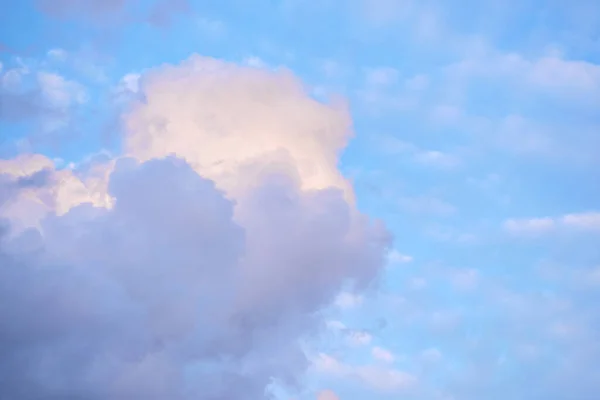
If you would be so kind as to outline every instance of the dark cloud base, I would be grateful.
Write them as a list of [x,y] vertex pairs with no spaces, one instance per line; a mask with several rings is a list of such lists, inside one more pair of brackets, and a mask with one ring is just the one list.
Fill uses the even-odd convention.
[[[165,400],[189,399],[224,400],[269,398],[265,390],[274,379],[293,385],[308,365],[298,343],[298,338],[311,332],[318,318],[315,313],[333,298],[342,285],[350,281],[365,286],[377,275],[390,240],[387,233],[365,221],[355,222],[340,192],[333,190],[301,192],[286,178],[269,179],[235,206],[208,180],[202,178],[184,162],[174,157],[140,164],[131,159],[120,160],[110,180],[110,193],[117,200],[112,210],[80,205],[63,216],[49,215],[42,223],[41,232],[33,230],[14,236],[4,223],[0,243],[0,399]],[[31,188],[45,183],[46,175],[27,178],[15,183],[5,197],[12,196],[15,185]]]

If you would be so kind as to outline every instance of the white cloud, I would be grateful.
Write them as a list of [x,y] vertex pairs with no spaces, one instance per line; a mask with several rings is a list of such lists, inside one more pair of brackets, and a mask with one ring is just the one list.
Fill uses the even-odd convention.
[[434,107],[431,113],[431,117],[433,121],[440,123],[447,124],[453,124],[459,122],[463,116],[463,110],[457,106],[448,104],[442,104]]
[[444,242],[452,242],[458,244],[464,245],[468,245],[477,243],[480,240],[477,234],[461,231],[455,228],[449,226],[437,225],[433,225],[425,228],[425,233],[430,237],[436,240]]
[[549,156],[561,151],[560,146],[553,138],[547,128],[529,119],[519,115],[509,115],[501,119],[497,126],[493,137],[496,144],[500,147],[508,150],[517,154],[533,154]]
[[425,151],[421,151],[416,153],[414,157],[417,162],[422,164],[444,168],[452,168],[458,166],[460,163],[460,159],[456,156],[439,151],[431,150],[427,150]]
[[418,380],[414,375],[391,367],[379,365],[353,365],[344,363],[329,355],[325,354],[320,354],[317,358],[313,360],[313,364],[318,372],[325,374],[358,381],[370,388],[382,392],[400,392],[412,389],[417,385]]
[[430,348],[423,351],[420,356],[421,360],[428,363],[435,363],[439,362],[442,358],[442,355],[440,351],[436,348]]
[[349,344],[353,346],[365,346],[371,343],[371,342],[373,338],[371,334],[365,331],[352,331],[348,333],[347,338]]
[[258,68],[265,68],[267,67],[267,63],[259,57],[255,56],[251,56],[249,57],[248,57],[243,60],[243,64],[251,67]]
[[388,255],[388,261],[391,263],[408,263],[413,261],[413,257],[401,253],[394,249]]
[[475,269],[462,269],[453,271],[451,278],[453,285],[457,288],[461,290],[467,290],[474,289],[478,284],[480,280],[480,276],[479,272]]
[[340,308],[345,309],[353,308],[359,306],[363,303],[363,299],[362,295],[347,292],[343,292],[337,295],[335,300],[335,304]]
[[504,222],[504,228],[511,233],[518,234],[538,235],[558,230],[563,230],[568,229],[578,231],[600,231],[600,212],[591,211],[589,212],[567,214],[562,216],[554,217],[515,219],[509,219]]
[[337,61],[330,59],[325,59],[320,62],[318,67],[327,78],[333,78],[331,79],[339,78],[345,75],[349,72],[347,67],[346,67]]
[[313,364],[317,371],[327,374],[335,375],[339,376],[345,374],[348,366],[339,361],[334,357],[330,355],[324,353],[320,353],[312,360]]
[[61,75],[41,70],[38,65],[15,58],[13,62],[18,66],[7,69],[4,73],[0,72],[0,116],[0,120],[15,121],[35,121],[41,123],[43,130],[36,127],[35,132],[28,137],[29,140],[38,138],[42,135],[56,130],[70,120],[72,109],[86,102],[87,98],[86,89],[79,83],[65,78]]
[[346,325],[340,321],[334,320],[329,320],[331,321],[326,321],[326,324],[327,328],[336,331],[341,331],[346,329]]
[[78,79],[88,79],[100,83],[107,83],[108,79],[106,72],[106,60],[96,52],[90,49],[85,47],[75,51],[69,51],[59,48],[50,49],[46,54],[46,58],[40,65],[45,68],[47,66],[54,67],[58,66],[64,69],[65,67],[75,74]]
[[100,207],[110,207],[112,203],[108,193],[108,176],[112,170],[113,162],[94,164],[86,177],[79,177],[70,169],[55,169],[55,163],[46,157],[38,154],[23,154],[13,159],[7,160],[0,160],[0,175],[12,181],[24,178],[46,170],[50,172],[48,181],[43,186],[22,190],[7,200],[0,209],[0,218],[5,218],[13,224],[13,232],[18,233],[29,227],[41,228],[40,223],[48,214],[64,215],[72,208],[83,203],[87,203]]
[[[135,102],[124,119],[127,130],[123,143],[126,153],[142,160],[174,154],[185,159],[202,175],[214,180],[219,188],[234,196],[248,184],[256,181],[256,176],[275,169],[298,180],[303,189],[341,188],[348,200],[353,198],[352,189],[337,167],[339,151],[345,146],[351,135],[351,120],[344,104],[327,105],[314,100],[307,95],[304,85],[287,70],[270,71],[265,69],[245,67],[199,56],[192,56],[179,66],[167,66],[144,75],[144,100]],[[268,171],[260,166],[265,164],[272,166]]]
[[533,234],[535,235],[548,232],[555,228],[555,220],[552,218],[546,217],[544,218],[518,219],[510,219],[504,222],[504,228],[511,233],[516,234]]
[[393,84],[398,81],[399,73],[395,68],[387,67],[379,67],[377,68],[373,68],[367,69],[366,74],[366,81],[368,85],[381,86],[385,86]]
[[380,391],[387,392],[394,392],[401,391],[412,388],[416,385],[417,381],[416,377],[408,373],[394,369],[379,367],[381,366],[361,366],[356,369],[355,373],[356,377],[371,387]]
[[56,48],[48,51],[47,54],[48,58],[53,61],[64,62],[68,59],[68,54],[64,49]]
[[124,76],[121,80],[119,85],[122,89],[133,93],[137,93],[139,90],[139,82],[141,75],[137,73],[129,73]]
[[[0,194],[15,208],[2,209],[14,223],[31,218],[30,225],[41,227],[42,235],[35,230],[0,233],[0,303],[13,306],[0,309],[0,319],[7,326],[0,346],[5,374],[4,395],[23,398],[107,398],[116,399],[261,398],[273,379],[295,384],[308,364],[298,340],[320,323],[316,313],[331,303],[346,283],[357,288],[366,287],[383,268],[390,241],[386,230],[359,213],[350,200],[351,188],[337,168],[337,158],[348,137],[350,122],[345,109],[314,102],[291,74],[252,69],[215,60],[195,57],[179,65],[162,67],[145,74],[141,91],[146,101],[133,104],[125,117],[125,155],[97,169],[59,170],[41,155],[1,161]],[[68,102],[59,90],[63,81],[49,77],[46,86],[59,104]],[[45,181],[29,173],[46,167]],[[398,380],[398,373],[391,373],[391,381]],[[110,203],[95,202],[108,196]]]
[[87,96],[85,88],[79,83],[65,79],[63,76],[57,74],[45,72],[38,72],[37,76],[42,93],[45,98],[51,105],[60,109],[65,109],[75,104],[80,104],[87,101]]
[[444,216],[452,215],[457,212],[456,208],[451,204],[438,198],[431,196],[417,196],[415,197],[402,197],[398,199],[399,206],[411,213],[434,214]]
[[401,111],[402,112],[415,109],[418,104],[418,100],[416,97],[401,93],[388,93],[380,87],[376,86],[367,86],[364,90],[357,90],[356,94],[364,107],[364,110],[374,115],[379,115],[384,112],[394,111],[395,112]]
[[396,360],[394,356],[390,351],[380,347],[373,347],[372,351],[371,352],[372,356],[375,360],[382,361],[386,363],[392,363]]
[[564,225],[575,228],[583,230],[600,230],[600,212],[585,212],[587,213],[569,214],[562,216],[560,220]]
[[495,79],[503,77],[511,79],[518,85],[525,85],[530,88],[569,97],[576,96],[580,98],[591,98],[596,99],[600,92],[600,66],[586,61],[564,59],[558,53],[536,58],[529,59],[519,54],[513,53],[502,53],[489,49],[484,46],[470,58],[449,67],[448,71],[455,77],[463,78],[480,77]]
[[461,159],[456,155],[444,151],[429,149],[423,149],[411,143],[406,142],[390,135],[378,135],[374,141],[379,151],[381,151],[396,156],[404,154],[410,157],[416,163],[425,166],[446,169],[453,169],[461,164]]
[[336,393],[331,390],[324,390],[320,392],[319,393],[317,397],[317,400],[340,400]]
[[141,82],[142,75],[138,73],[132,72],[123,76],[116,85],[112,88],[112,93],[114,101],[118,104],[127,104],[139,94]]
[[1,76],[1,81],[0,81],[2,88],[7,89],[14,89],[19,87],[22,82],[24,76],[30,74],[30,69],[24,65],[19,65],[21,66],[5,69],[4,71],[0,70]]

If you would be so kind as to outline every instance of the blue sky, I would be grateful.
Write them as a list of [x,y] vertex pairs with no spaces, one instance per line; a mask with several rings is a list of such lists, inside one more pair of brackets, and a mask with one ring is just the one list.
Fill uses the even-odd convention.
[[24,1],[0,7],[0,122],[2,159],[11,159],[22,153],[40,153],[57,160],[57,168],[79,163],[100,152],[121,153],[119,118],[131,97],[139,94],[137,77],[166,64],[178,64],[195,53],[252,68],[269,69],[287,68],[305,84],[309,95],[321,101],[338,96],[348,103],[355,135],[343,153],[338,167],[353,183],[359,211],[383,221],[394,237],[393,249],[377,285],[360,294],[343,293],[321,313],[329,323],[316,337],[302,338],[311,363],[299,388],[278,389],[282,398],[310,399],[321,389],[332,389],[340,399],[547,399],[592,400],[600,389],[600,140],[600,7],[596,1],[497,1],[323,0],[185,1],[161,3],[127,0],[106,2],[63,0],[52,3]]

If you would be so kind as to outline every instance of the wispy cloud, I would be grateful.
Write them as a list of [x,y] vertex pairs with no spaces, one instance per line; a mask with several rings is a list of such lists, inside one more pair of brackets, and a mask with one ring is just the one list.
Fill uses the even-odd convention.
[[566,214],[562,216],[553,217],[514,219],[509,219],[504,222],[504,227],[509,233],[517,234],[538,235],[566,229],[578,231],[596,232],[600,230],[600,212],[589,211],[589,212]]
[[346,364],[327,354],[319,354],[313,362],[316,370],[322,373],[348,379],[354,379],[378,391],[385,392],[401,392],[414,388],[418,381],[416,377],[410,374],[397,369],[380,365],[369,364],[361,365]]
[[404,155],[416,163],[424,166],[445,169],[453,169],[460,166],[462,162],[459,155],[439,150],[421,148],[416,145],[397,138],[391,135],[378,135],[373,140],[374,147],[383,154],[396,156],[400,155]]

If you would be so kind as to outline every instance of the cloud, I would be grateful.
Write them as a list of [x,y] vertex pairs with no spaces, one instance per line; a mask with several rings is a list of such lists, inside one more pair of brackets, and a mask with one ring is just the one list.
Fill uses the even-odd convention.
[[393,0],[359,0],[360,7],[359,8],[360,16],[375,26],[385,26],[394,22],[405,19],[414,13],[415,10],[413,1]]
[[476,269],[470,268],[468,269],[461,269],[453,271],[451,278],[453,285],[457,288],[461,290],[470,290],[475,288],[478,284],[480,279],[479,273]]
[[447,124],[451,124],[459,122],[463,116],[463,110],[455,105],[441,104],[434,107],[431,113],[431,119],[439,123]]
[[363,331],[350,331],[347,336],[347,339],[351,346],[364,346],[370,344],[373,338],[371,334],[369,332]]
[[106,70],[106,60],[98,53],[88,48],[84,48],[78,51],[69,51],[59,48],[52,48],[47,53],[47,59],[43,61],[43,65],[48,65],[52,67],[58,67],[62,68],[66,67],[81,78],[90,80],[95,83],[104,83],[108,81]]
[[4,176],[5,182],[12,182],[13,187],[19,181],[42,177],[46,178],[43,185],[36,185],[28,187],[22,187],[17,191],[12,191],[10,196],[0,208],[0,219],[4,218],[11,223],[13,234],[18,234],[29,228],[41,229],[41,221],[50,214],[64,215],[72,208],[83,203],[87,203],[100,207],[108,207],[113,203],[108,193],[108,177],[115,163],[111,161],[91,164],[87,176],[78,176],[75,171],[68,169],[57,170],[54,162],[46,157],[38,154],[22,154],[15,158],[8,160],[0,160],[0,176]]
[[527,88],[562,97],[567,100],[578,99],[588,101],[597,100],[600,95],[600,65],[580,60],[572,60],[564,58],[559,54],[551,54],[537,58],[527,58],[517,53],[502,53],[484,46],[479,49],[468,58],[448,67],[448,72],[454,77],[459,79],[464,78],[509,79],[517,85],[523,85]]
[[[342,287],[351,286],[355,292],[372,282],[384,265],[390,242],[386,229],[357,212],[351,200],[351,188],[336,168],[338,154],[350,133],[346,111],[311,100],[291,74],[251,69],[195,56],[181,65],[162,67],[145,74],[139,89],[147,101],[134,104],[126,116],[125,155],[83,170],[57,169],[51,161],[40,155],[24,155],[0,163],[3,173],[19,186],[2,215],[16,227],[4,230],[0,239],[0,302],[12,306],[0,308],[0,393],[11,398],[169,399],[268,398],[265,391],[274,379],[293,388],[308,364],[298,341],[320,323],[317,311],[333,302]],[[365,377],[377,382],[376,373],[366,371]],[[46,167],[47,180],[34,175]]]
[[439,150],[427,149],[422,148],[412,143],[406,142],[391,135],[378,135],[373,142],[379,151],[395,156],[400,155],[404,155],[408,156],[417,164],[428,167],[437,168],[445,170],[451,170],[461,165],[461,160],[459,156],[451,153]]
[[438,349],[434,348],[430,348],[425,350],[421,353],[421,358],[424,362],[429,363],[435,363],[439,362],[442,358],[442,354],[441,353]]
[[87,98],[86,89],[79,83],[65,78],[61,75],[43,70],[35,70],[24,64],[18,58],[16,60],[19,65],[0,72],[0,120],[11,122],[18,122],[35,120],[42,123],[45,127],[44,132],[52,131],[68,123],[71,111],[76,107],[86,102]]
[[141,73],[131,72],[126,74],[119,80],[117,84],[112,87],[111,92],[112,98],[114,102],[118,105],[127,107],[136,97],[141,96],[140,91],[140,80],[142,77]]
[[590,211],[591,212],[574,213],[556,217],[531,218],[517,219],[509,219],[504,222],[504,228],[509,232],[513,234],[540,235],[562,229],[568,229],[578,231],[587,231],[589,232],[600,231],[600,212]]
[[391,363],[395,361],[395,358],[393,354],[389,351],[380,347],[373,347],[371,353],[374,359],[388,363]]
[[[87,21],[91,21],[104,24],[112,24],[118,21],[123,21],[130,16],[126,14],[132,9],[139,8],[143,3],[139,0],[36,0],[39,9],[46,14],[54,18],[63,19],[73,19]],[[144,21],[158,27],[169,27],[176,15],[183,13],[188,13],[192,10],[188,0],[154,0],[150,2],[149,13],[144,17]]]
[[504,222],[504,228],[511,233],[518,234],[536,234],[545,233],[554,229],[555,227],[555,219],[547,217],[545,218],[517,219],[509,219]]
[[249,56],[251,57],[248,57],[243,60],[243,64],[254,68],[267,68],[267,64],[265,61],[258,57],[254,56]]
[[213,36],[211,37],[219,36],[225,34],[227,30],[227,26],[223,21],[215,19],[205,18],[200,17],[196,21],[196,25],[200,31],[204,34],[208,36]]
[[87,98],[86,92],[83,86],[75,82],[68,80],[58,74],[41,71],[37,75],[37,76],[42,96],[51,107],[63,110],[68,108],[74,104],[80,104],[86,102]]
[[418,383],[418,379],[409,373],[387,366],[369,364],[361,365],[347,364],[327,354],[319,354],[313,361],[314,367],[318,372],[335,377],[353,380],[360,382],[367,387],[378,392],[385,393],[393,393],[409,391],[414,388]]
[[[598,315],[597,309],[599,273],[596,246],[593,240],[588,243],[582,241],[566,247],[562,264],[555,261],[519,261],[514,247],[498,247],[500,251],[511,255],[494,261],[482,255],[486,248],[469,262],[473,265],[457,269],[424,264],[417,270],[405,269],[402,279],[406,282],[424,277],[429,284],[418,291],[402,290],[400,300],[398,290],[392,290],[386,300],[388,308],[373,299],[374,304],[365,303],[364,308],[374,307],[386,315],[394,315],[386,331],[386,343],[402,352],[401,365],[408,365],[418,380],[416,399],[463,398],[467,400],[479,399],[496,390],[492,398],[525,395],[529,398],[561,400],[567,396],[580,400],[593,399],[598,387],[597,373],[594,367],[600,350],[597,345]],[[543,247],[537,249],[543,260],[553,255],[554,250]],[[469,261],[463,257],[458,258],[462,262]],[[536,251],[528,246],[527,252]]]
[[41,10],[49,15],[62,18],[69,17],[76,15],[82,15],[88,17],[106,17],[123,11],[128,0],[37,0],[37,3]]
[[460,163],[460,159],[456,156],[439,151],[431,150],[421,151],[416,153],[414,157],[415,157],[416,162],[426,165],[448,169],[458,166]]
[[600,212],[587,212],[583,213],[579,213],[571,214],[564,215],[561,219],[562,224],[571,227],[583,230],[600,230]]
[[189,13],[192,9],[189,0],[160,0],[156,1],[147,20],[152,24],[161,27],[167,27],[171,25],[175,16],[179,14]]
[[0,88],[0,120],[11,122],[21,121],[45,115],[52,114],[53,110],[41,101],[39,92],[32,91],[17,93],[9,91],[5,91]]
[[10,201],[22,191],[31,188],[39,188],[44,186],[49,182],[51,171],[48,169],[43,169],[35,172],[29,175],[14,177],[5,173],[4,174],[0,168],[0,209],[5,207],[6,203]]
[[413,257],[408,255],[403,254],[399,252],[396,250],[392,250],[388,255],[388,261],[395,264],[400,263],[407,263],[413,261]]
[[452,205],[438,198],[430,196],[418,196],[414,197],[402,197],[397,200],[400,207],[412,213],[427,214],[433,214],[443,216],[451,215],[457,212],[456,208]]
[[276,71],[245,67],[195,55],[177,66],[167,66],[147,72],[141,81],[141,99],[132,103],[130,112],[123,117],[126,128],[124,143],[125,153],[141,160],[175,154],[186,160],[202,175],[214,180],[219,188],[235,198],[265,170],[262,165],[267,164],[283,173],[293,175],[303,190],[334,187],[343,190],[347,199],[353,199],[352,189],[337,167],[339,154],[352,135],[350,117],[344,104],[329,105],[317,102],[308,96],[302,83],[284,68]]
[[412,375],[408,373],[394,369],[385,368],[380,366],[372,366],[368,365],[357,368],[355,374],[357,377],[373,388],[383,392],[396,392],[410,389],[417,384],[417,379]]
[[332,79],[339,79],[348,76],[351,72],[352,68],[337,61],[332,59],[324,59],[319,62],[317,67],[320,72],[327,78]]
[[376,86],[383,86],[390,85],[396,83],[398,79],[399,73],[395,68],[387,67],[380,67],[374,68],[367,69],[366,74],[366,81],[367,85]]
[[340,321],[334,320],[329,320],[331,321],[326,321],[326,325],[328,329],[330,329],[334,331],[342,331],[347,329],[345,325],[345,324]]
[[50,49],[47,53],[48,58],[52,61],[57,62],[65,62],[67,61],[69,57],[69,53],[65,50],[60,48],[53,48],[55,49]]
[[343,292],[337,295],[335,300],[335,304],[339,307],[343,309],[347,309],[356,307],[362,304],[364,299],[361,295],[351,293],[347,292]]
[[355,92],[356,99],[361,103],[361,109],[371,113],[378,114],[391,111],[404,111],[415,108],[419,102],[419,98],[412,93],[405,90],[399,90],[398,83],[400,79],[400,73],[397,69],[390,67],[375,67],[373,68],[366,68],[363,70],[364,78],[364,83]]
[[330,390],[324,390],[320,392],[319,393],[317,397],[317,400],[340,400],[336,393]]

